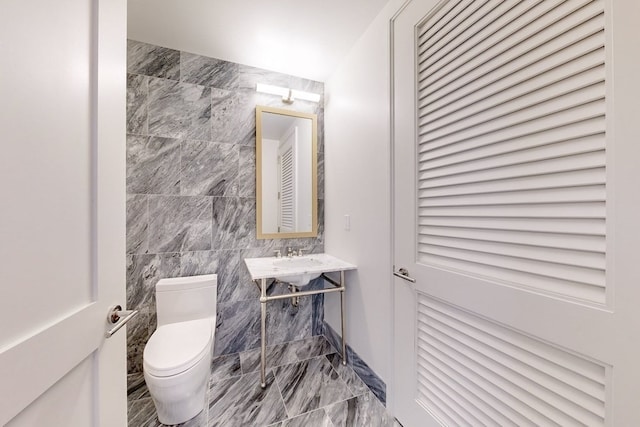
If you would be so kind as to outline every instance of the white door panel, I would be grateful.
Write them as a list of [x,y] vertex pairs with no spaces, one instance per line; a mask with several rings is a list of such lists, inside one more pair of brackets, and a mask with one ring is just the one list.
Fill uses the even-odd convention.
[[[6,427],[56,425],[54,426],[65,425],[90,426],[95,424],[94,417],[93,391],[95,386],[95,376],[93,372],[93,366],[94,362],[91,356],[76,366],[49,390],[39,397],[6,425]],[[60,402],[74,402],[65,407],[65,411],[60,411]]]
[[1,259],[0,293],[3,306],[0,318],[0,425],[126,425],[125,356],[125,337],[123,332],[106,341],[107,315],[110,305],[124,304],[125,178],[125,156],[126,2],[122,0],[66,0],[61,3],[8,1],[3,3],[0,20],[0,56],[2,75],[0,79],[0,123],[3,145],[0,167],[3,207],[0,211]]
[[640,380],[632,362],[640,359],[640,345],[632,338],[640,325],[638,274],[632,254],[640,236],[637,218],[640,196],[632,183],[640,179],[640,169],[633,169],[640,152],[636,143],[640,125],[629,117],[640,87],[632,77],[640,66],[637,55],[630,54],[639,37],[631,18],[639,6],[600,0],[590,1],[497,2],[413,0],[393,19],[394,245],[394,269],[407,268],[416,285],[395,278],[395,405],[398,419],[406,426],[442,425],[631,425],[640,421],[640,411],[629,396],[640,395]]

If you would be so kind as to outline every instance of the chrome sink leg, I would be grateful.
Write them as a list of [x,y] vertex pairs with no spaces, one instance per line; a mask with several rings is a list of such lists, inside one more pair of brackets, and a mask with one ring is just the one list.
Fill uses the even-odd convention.
[[341,322],[342,344],[342,361],[343,365],[347,365],[346,339],[345,322],[345,314],[346,308],[345,293],[344,295],[345,289],[345,272],[341,270],[340,275],[340,286],[344,289],[340,291],[341,305]]
[[266,306],[267,302],[266,295],[266,280],[264,277],[261,281],[261,296],[260,300],[261,306],[261,360],[260,358],[261,366],[261,386],[263,389],[266,388]]

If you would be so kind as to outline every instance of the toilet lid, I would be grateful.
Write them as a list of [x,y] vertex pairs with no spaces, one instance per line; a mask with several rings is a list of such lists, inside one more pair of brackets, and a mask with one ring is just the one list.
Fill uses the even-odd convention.
[[204,357],[211,346],[212,329],[210,318],[163,325],[157,328],[150,338],[145,347],[143,355],[143,362],[144,368],[149,374],[160,377],[172,376],[185,371],[193,366]]

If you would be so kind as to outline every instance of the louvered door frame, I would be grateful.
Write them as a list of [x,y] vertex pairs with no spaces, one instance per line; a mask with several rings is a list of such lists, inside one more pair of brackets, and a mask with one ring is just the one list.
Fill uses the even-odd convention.
[[[417,281],[415,289],[399,280],[394,284],[395,380],[399,421],[427,423],[426,418],[445,425],[553,425],[634,425],[640,421],[640,412],[629,396],[639,394],[637,371],[640,349],[633,337],[640,326],[637,261],[629,253],[640,241],[638,222],[632,212],[640,210],[640,197],[632,185],[640,176],[633,160],[640,158],[636,142],[640,127],[629,114],[640,94],[636,76],[639,70],[635,16],[640,16],[637,4],[614,4],[611,0],[478,1],[462,0],[441,1],[412,0],[393,20],[394,249],[394,268],[407,267]],[[403,185],[416,191],[409,195]]]

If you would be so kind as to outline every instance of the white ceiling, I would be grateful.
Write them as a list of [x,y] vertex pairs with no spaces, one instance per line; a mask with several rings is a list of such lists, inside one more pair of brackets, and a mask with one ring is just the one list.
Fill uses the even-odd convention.
[[163,46],[321,81],[325,81],[388,0],[190,0],[128,0],[128,38]]

